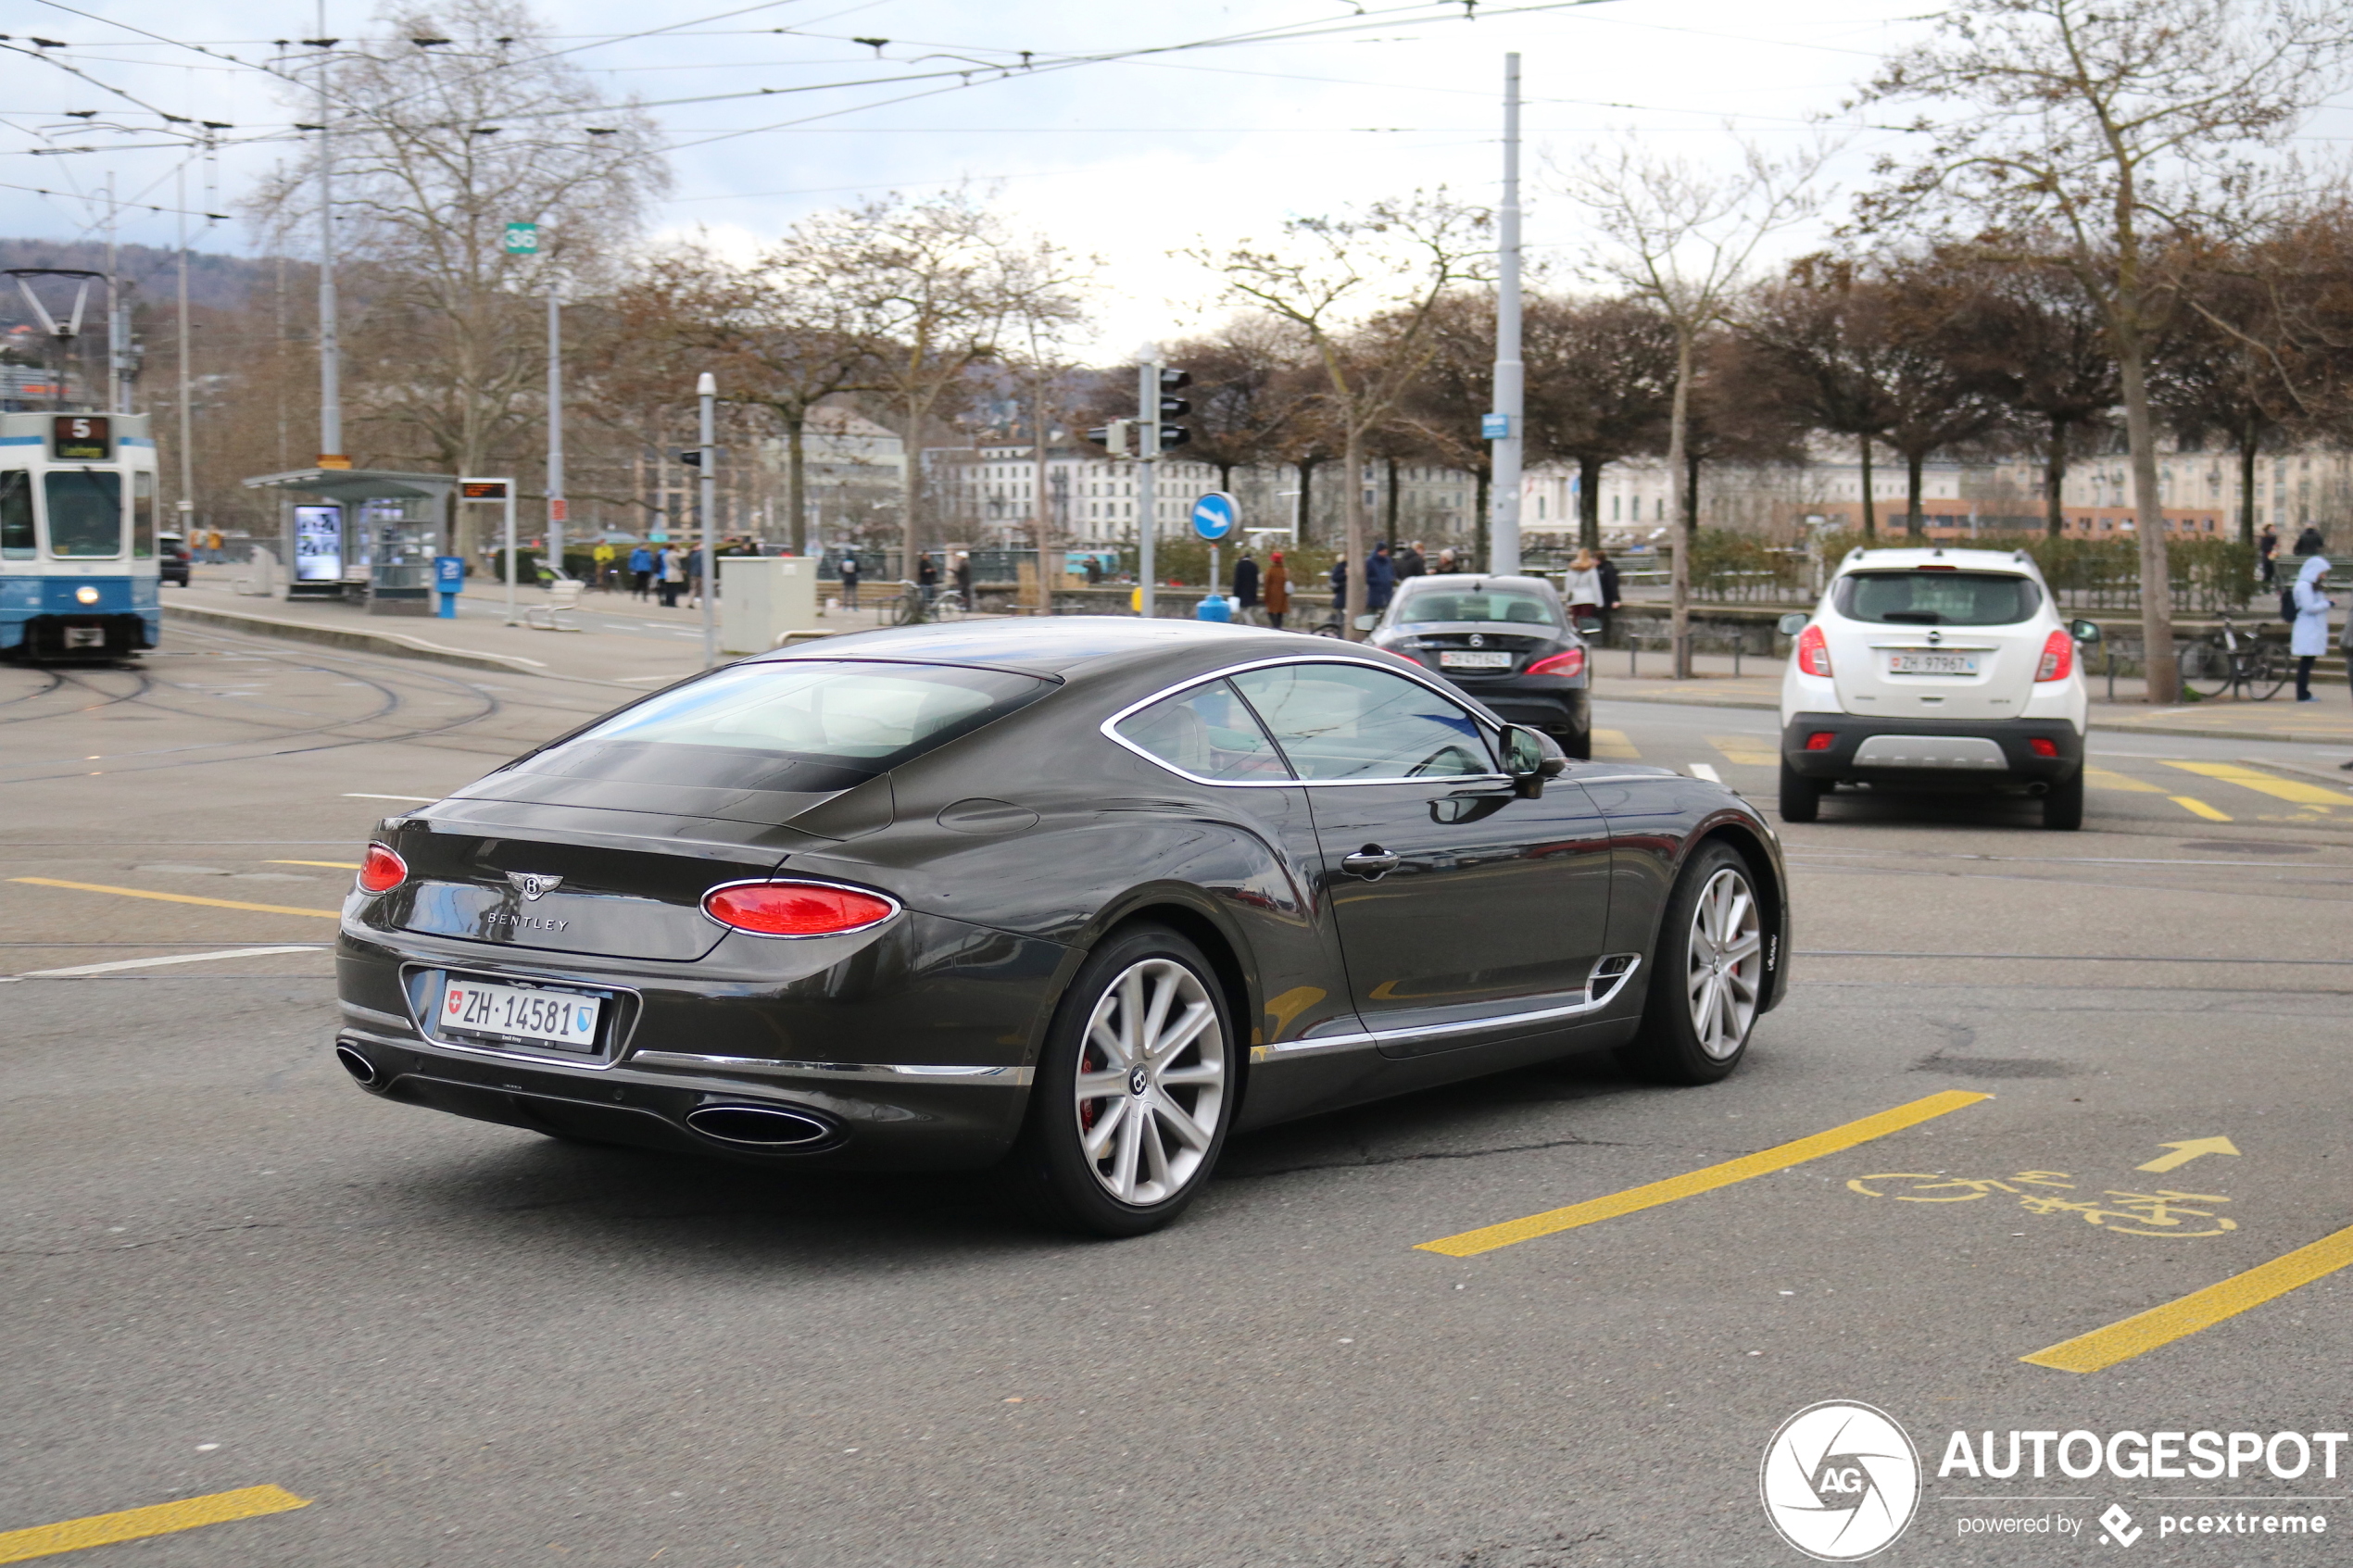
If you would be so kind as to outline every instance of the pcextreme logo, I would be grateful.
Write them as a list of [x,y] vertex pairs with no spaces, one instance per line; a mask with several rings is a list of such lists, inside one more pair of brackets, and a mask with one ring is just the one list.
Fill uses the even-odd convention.
[[1820,1562],[1843,1562],[1869,1559],[1895,1541],[1910,1524],[1920,1498],[1921,1467],[1917,1449],[1902,1427],[1882,1411],[1856,1401],[1828,1400],[1806,1408],[1785,1421],[1768,1442],[1760,1469],[1760,1493],[1768,1520],[1790,1546]]

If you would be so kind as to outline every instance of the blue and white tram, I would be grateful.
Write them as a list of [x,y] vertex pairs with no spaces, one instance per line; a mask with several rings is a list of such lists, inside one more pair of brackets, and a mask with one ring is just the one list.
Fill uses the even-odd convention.
[[0,654],[38,659],[120,659],[157,646],[160,633],[157,538],[157,455],[146,415],[79,412],[0,413]]

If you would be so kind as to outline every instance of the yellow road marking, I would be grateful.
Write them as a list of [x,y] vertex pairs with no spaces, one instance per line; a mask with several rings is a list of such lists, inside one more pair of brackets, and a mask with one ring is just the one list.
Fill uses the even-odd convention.
[[200,906],[263,912],[339,919],[341,911],[221,899],[34,877],[17,877],[8,880],[20,884]]
[[1596,728],[1590,731],[1591,755],[1593,759],[1639,760],[1642,755],[1623,731]]
[[263,862],[272,864],[286,864],[339,869],[362,870],[360,863],[304,859],[270,859]]
[[2135,1167],[2140,1172],[2159,1173],[2171,1171],[2208,1154],[2218,1154],[2239,1157],[2241,1153],[2229,1137],[2218,1135],[2167,1143],[2158,1146],[2174,1151]]
[[1778,767],[1780,758],[1780,750],[1771,743],[1756,736],[1735,735],[1709,735],[1707,740],[1732,763],[1743,765]]
[[2209,821],[2228,822],[2233,820],[2231,816],[2199,799],[2184,796],[2174,796],[2170,797],[2174,803],[2200,817]]
[[265,1485],[0,1534],[0,1563],[13,1563],[41,1557],[308,1507],[309,1501],[274,1486]]
[[2085,1374],[2099,1371],[2196,1333],[2353,1264],[2353,1226],[2173,1301],[2021,1358],[2023,1361],[2057,1370]]
[[1417,1245],[1419,1249],[1465,1258],[1627,1214],[1738,1183],[1849,1148],[1993,1098],[1983,1093],[1954,1090],[1934,1095],[1763,1151],[1611,1195]]
[[2225,782],[2298,804],[2345,807],[2353,806],[2353,795],[2315,784],[2285,779],[2235,764],[2167,760],[2167,766]]
[[2093,786],[2128,792],[2166,794],[2160,786],[2133,776],[2101,768],[2086,765],[2083,771],[2086,782]]

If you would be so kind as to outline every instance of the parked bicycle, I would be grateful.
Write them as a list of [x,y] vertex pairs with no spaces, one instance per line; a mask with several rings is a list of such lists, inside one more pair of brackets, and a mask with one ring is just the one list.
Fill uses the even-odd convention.
[[920,624],[929,621],[955,621],[963,618],[968,609],[961,595],[952,589],[937,590],[926,600],[919,583],[909,580],[900,580],[901,592],[890,601],[891,623],[901,626]]
[[2181,646],[2176,656],[2183,685],[2200,697],[2211,698],[2230,695],[2265,701],[2276,696],[2289,678],[2289,665],[2277,648],[2263,642],[2255,633],[2241,633],[2226,611],[2220,613],[2221,630],[2205,638]]

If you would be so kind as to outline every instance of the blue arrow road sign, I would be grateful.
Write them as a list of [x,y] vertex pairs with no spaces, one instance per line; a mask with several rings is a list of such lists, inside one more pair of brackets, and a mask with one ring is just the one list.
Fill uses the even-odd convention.
[[1213,491],[1200,496],[1193,505],[1190,520],[1196,533],[1204,540],[1218,541],[1228,535],[1236,527],[1239,517],[1238,504],[1229,494]]

